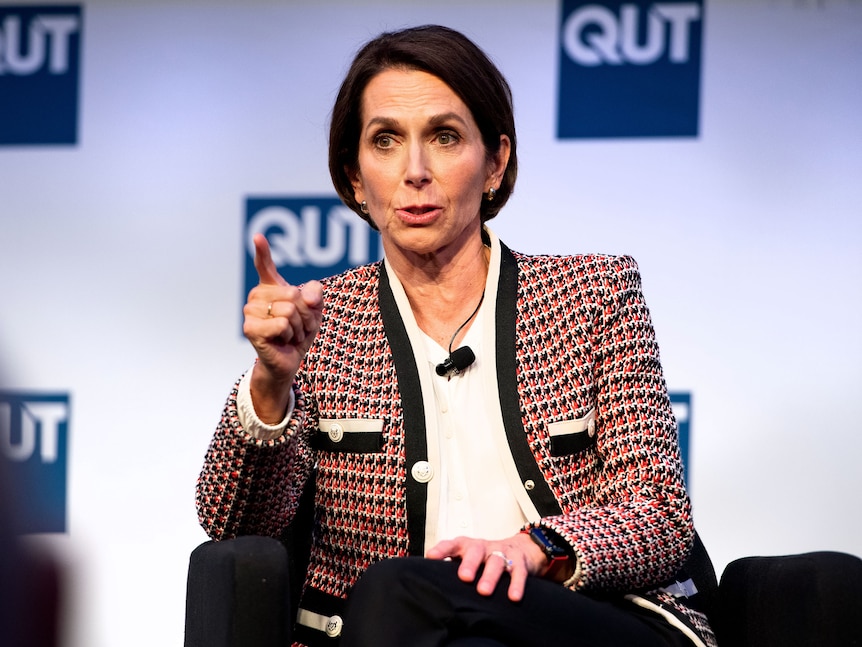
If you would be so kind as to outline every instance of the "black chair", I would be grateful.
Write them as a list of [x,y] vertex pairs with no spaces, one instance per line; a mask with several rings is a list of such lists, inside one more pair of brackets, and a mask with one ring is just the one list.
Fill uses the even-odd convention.
[[798,555],[742,558],[729,563],[723,572],[719,586],[718,608],[711,618],[719,645],[725,647],[846,647],[862,645],[862,560],[852,555],[836,552],[813,552]]
[[[697,537],[693,557],[685,569],[701,587],[701,606],[711,619],[720,647],[862,647],[862,559],[845,553],[815,552],[796,555],[740,558],[727,565],[718,584],[703,545]],[[185,647],[282,647],[289,644],[299,591],[307,563],[307,546],[289,552],[285,545],[295,545],[296,537],[286,536],[283,541],[271,538],[248,536],[224,541],[202,543],[191,555],[188,578]]]
[[185,632],[185,647],[281,647],[291,644],[292,627],[297,614],[299,599],[308,565],[313,523],[314,478],[309,478],[300,500],[296,516],[281,539],[257,536],[243,536],[228,540],[204,542],[191,553],[187,584]]

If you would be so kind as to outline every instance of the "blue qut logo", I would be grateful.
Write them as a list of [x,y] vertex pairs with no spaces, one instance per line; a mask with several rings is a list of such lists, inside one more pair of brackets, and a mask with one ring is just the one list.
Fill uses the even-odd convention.
[[654,2],[646,0],[587,2],[580,0],[564,0],[560,32],[558,134],[559,138],[608,138],[698,136],[699,119],[703,1]]
[[11,492],[3,492],[2,496],[10,497],[18,517],[20,531],[25,533],[66,532],[68,445],[70,409],[69,394],[20,393],[0,391],[0,457],[6,484],[10,485]]
[[77,144],[80,51],[82,26],[82,10],[80,6],[66,5],[0,6],[0,145]]
[[275,198],[248,198],[246,202],[246,220],[244,241],[245,275],[243,300],[259,280],[254,264],[254,248],[252,240],[255,233],[262,233],[267,237],[274,261],[281,275],[289,282],[296,285],[335,274],[356,266],[379,260],[381,256],[380,235],[335,197],[279,197]]
[[690,483],[690,474],[691,470],[690,459],[691,417],[691,392],[671,392],[669,395],[673,412],[677,422],[678,433],[683,465],[685,470],[685,478],[687,487]]

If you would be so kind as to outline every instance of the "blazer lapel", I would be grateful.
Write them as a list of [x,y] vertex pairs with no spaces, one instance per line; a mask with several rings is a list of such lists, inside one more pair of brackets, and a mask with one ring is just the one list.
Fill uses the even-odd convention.
[[502,415],[508,443],[520,476],[521,483],[526,490],[541,517],[561,514],[562,510],[543,476],[530,445],[522,421],[517,375],[518,369],[516,360],[519,275],[517,260],[508,247],[501,243],[501,265],[497,299],[496,320],[496,351],[498,390],[500,395]]
[[425,533],[428,483],[421,483],[410,476],[410,467],[420,461],[427,460],[426,420],[418,370],[410,341],[391,289],[385,265],[381,262],[378,298],[381,315],[395,364],[403,419],[403,440],[405,448],[406,471],[408,548],[409,555],[424,556]]

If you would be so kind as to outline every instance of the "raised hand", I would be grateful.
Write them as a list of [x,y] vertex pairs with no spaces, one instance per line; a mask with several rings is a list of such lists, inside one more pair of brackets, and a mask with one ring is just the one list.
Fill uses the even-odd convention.
[[311,281],[301,287],[291,285],[278,273],[266,237],[257,233],[254,237],[255,253],[255,265],[260,281],[250,292],[243,310],[244,317],[243,332],[256,350],[258,358],[251,377],[251,393],[255,412],[263,422],[274,424],[282,420],[286,412],[291,387],[299,366],[308,351],[320,325],[323,305],[322,286],[316,281]]

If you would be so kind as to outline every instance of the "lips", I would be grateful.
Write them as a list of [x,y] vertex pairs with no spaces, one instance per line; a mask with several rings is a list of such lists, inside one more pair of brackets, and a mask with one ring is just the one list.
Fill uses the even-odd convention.
[[441,212],[441,208],[436,205],[409,205],[396,210],[399,217],[405,222],[411,224],[426,224],[437,218]]

